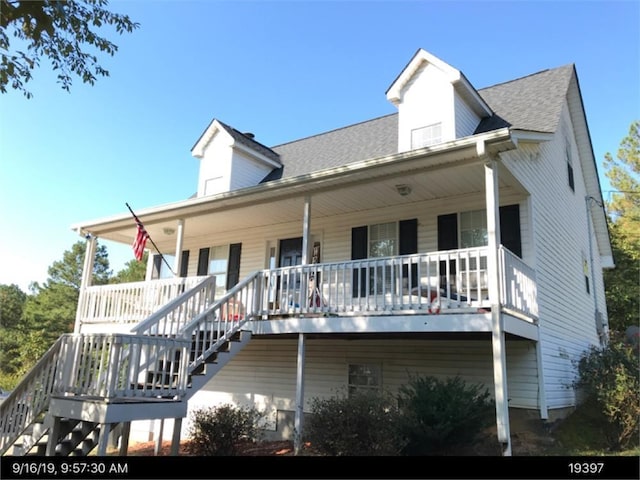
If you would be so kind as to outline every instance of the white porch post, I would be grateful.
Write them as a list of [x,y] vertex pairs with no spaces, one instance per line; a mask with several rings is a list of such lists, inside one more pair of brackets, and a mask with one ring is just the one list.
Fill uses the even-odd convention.
[[500,276],[498,266],[498,250],[500,239],[498,170],[498,164],[496,160],[487,156],[484,150],[484,144],[478,144],[478,152],[480,157],[486,158],[485,169],[485,175],[488,247],[487,266],[489,273],[489,297],[491,306],[492,330],[493,370],[495,395],[497,432],[498,440],[502,445],[503,456],[511,456],[511,444],[509,418],[506,361],[506,347],[503,320],[500,303]]
[[176,245],[176,250],[174,264],[174,272],[176,277],[179,277],[180,275],[182,260],[182,255],[184,231],[184,220],[179,218],[177,226]]
[[81,328],[81,316],[83,308],[85,293],[86,288],[90,286],[92,282],[93,265],[95,261],[95,257],[97,238],[87,233],[85,237],[86,243],[85,255],[78,302],[78,306],[76,312],[76,319],[74,327],[74,333],[79,333]]
[[310,244],[310,234],[311,212],[311,196],[306,196],[304,205],[303,226],[303,232],[302,255],[302,264],[306,266],[309,262]]
[[305,345],[306,339],[304,333],[300,333],[298,337],[297,367],[296,376],[296,399],[294,425],[294,454],[298,455],[302,446],[303,429],[304,399],[304,378],[305,356]]

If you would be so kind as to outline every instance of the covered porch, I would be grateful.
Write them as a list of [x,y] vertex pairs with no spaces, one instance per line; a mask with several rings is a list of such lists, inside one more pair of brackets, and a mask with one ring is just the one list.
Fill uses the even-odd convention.
[[[188,298],[202,303],[163,315],[160,324],[165,332],[176,332],[189,322],[186,314],[213,303],[220,322],[240,322],[257,333],[276,333],[286,325],[287,334],[297,332],[301,339],[311,330],[323,328],[344,332],[379,328],[390,329],[436,328],[451,332],[463,330],[491,332],[499,439],[510,452],[506,384],[505,335],[507,331],[537,341],[538,312],[535,270],[526,262],[534,257],[531,247],[517,254],[502,245],[500,231],[500,206],[507,203],[527,207],[528,191],[511,173],[500,155],[514,149],[518,138],[506,128],[418,150],[358,162],[292,178],[284,178],[246,188],[136,211],[159,249],[173,254],[173,269],[178,283],[188,281],[201,269],[184,255],[185,247],[197,252],[217,238],[228,243],[243,239],[242,252],[236,283]],[[137,230],[129,213],[76,225],[75,229],[89,240],[76,329],[102,328],[106,323],[130,330],[138,321],[117,306],[134,286],[91,287],[90,273],[97,237],[131,245]],[[350,247],[347,233],[360,223],[365,225],[415,216],[416,240],[402,251],[402,247],[385,256],[354,252],[352,236]],[[465,209],[482,210],[485,223],[483,240],[468,248],[458,242],[439,249],[439,231],[417,232],[424,217],[435,227],[434,212],[459,212]],[[286,266],[277,261],[278,239],[301,238],[300,256]],[[146,285],[153,286],[149,266]],[[159,304],[156,318],[164,309]]]

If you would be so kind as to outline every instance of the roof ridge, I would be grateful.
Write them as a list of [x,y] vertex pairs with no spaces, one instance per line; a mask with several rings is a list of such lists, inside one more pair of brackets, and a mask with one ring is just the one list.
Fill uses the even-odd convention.
[[387,114],[376,117],[351,124],[325,131],[305,137],[300,138],[287,142],[276,145],[268,148],[273,149],[287,145],[310,139],[316,137],[322,136],[327,134],[353,127],[385,118],[391,116],[398,115],[398,112],[393,112],[388,114]]
[[557,67],[544,69],[530,74],[524,75],[520,77],[502,82],[478,89],[478,92],[500,86],[515,82],[551,71],[564,69],[568,67],[575,68],[575,63],[569,63]]

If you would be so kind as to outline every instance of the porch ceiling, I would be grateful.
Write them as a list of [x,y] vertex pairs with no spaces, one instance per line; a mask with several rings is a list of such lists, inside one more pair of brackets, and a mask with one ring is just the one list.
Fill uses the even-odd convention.
[[[375,168],[345,167],[329,175],[320,174],[306,182],[282,182],[271,187],[266,185],[204,198],[194,199],[136,212],[160,250],[170,251],[175,247],[176,234],[164,234],[166,228],[176,229],[178,219],[185,219],[185,234],[191,238],[212,236],[217,233],[302,221],[305,196],[311,197],[311,215],[313,219],[404,204],[483,193],[485,186],[483,163],[477,158],[475,147],[437,155],[413,155],[407,160],[389,162]],[[77,225],[73,228],[100,238],[127,244],[132,244],[136,231],[132,217],[128,214]],[[508,189],[525,190],[502,166],[499,175],[499,185],[502,190]],[[395,188],[399,184],[410,185],[411,193],[402,197]]]

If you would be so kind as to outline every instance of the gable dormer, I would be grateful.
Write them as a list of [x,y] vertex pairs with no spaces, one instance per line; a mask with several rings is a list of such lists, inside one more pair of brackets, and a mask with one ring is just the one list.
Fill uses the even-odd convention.
[[491,115],[492,111],[460,71],[452,67],[424,50],[419,49],[409,63],[400,74],[386,92],[387,99],[398,107],[398,152],[408,151],[472,135],[481,119]]
[[282,166],[279,159],[279,155],[267,147],[254,140],[253,135],[248,133],[243,133],[215,119],[210,124],[191,150],[193,156],[200,159],[197,196],[205,196],[257,185],[267,175],[273,170]]

